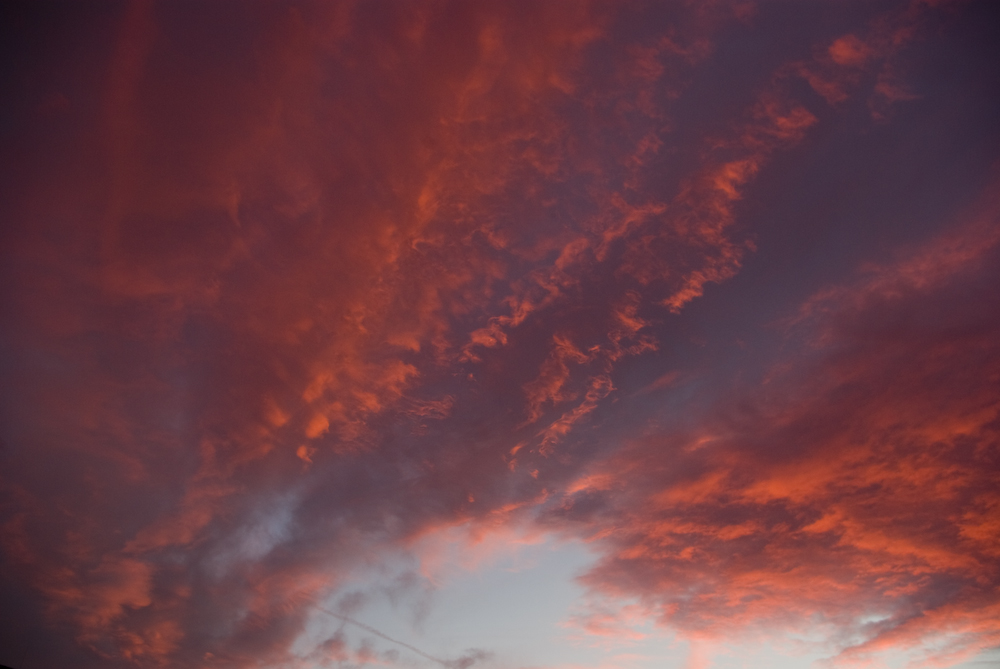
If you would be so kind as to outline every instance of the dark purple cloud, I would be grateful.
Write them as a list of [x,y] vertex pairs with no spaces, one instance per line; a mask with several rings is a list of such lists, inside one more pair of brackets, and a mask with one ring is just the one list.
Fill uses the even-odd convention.
[[[996,470],[996,223],[989,172],[997,154],[986,3],[631,4],[607,3],[253,3],[241,8],[133,1],[90,8],[9,6],[3,126],[0,534],[4,631],[0,661],[83,666],[264,666],[292,660],[289,649],[320,601],[368,564],[411,550],[419,538],[464,523],[487,533],[532,518],[546,531],[600,539],[604,556],[585,581],[607,597],[640,595],[661,622],[704,635],[726,624],[780,628],[816,615],[858,653],[921,640],[945,623],[964,635],[959,651],[994,643]],[[334,634],[305,664],[395,661]]]

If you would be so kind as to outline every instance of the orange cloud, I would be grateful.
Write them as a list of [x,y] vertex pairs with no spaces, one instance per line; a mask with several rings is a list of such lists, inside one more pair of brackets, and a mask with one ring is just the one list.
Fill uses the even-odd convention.
[[[805,151],[830,111],[810,107],[801,77],[830,101],[847,101],[871,71],[870,109],[888,121],[887,104],[908,99],[899,53],[920,25],[916,8],[882,19],[846,13],[849,34],[806,25],[803,54],[745,60],[746,73],[720,72],[728,36],[756,34],[753,5],[722,2],[668,7],[599,2],[488,4],[431,0],[417,3],[251,3],[242,10],[135,1],[124,8],[65,7],[18,21],[11,112],[3,120],[0,321],[0,591],[23,616],[11,624],[54,666],[247,666],[393,660],[333,635],[304,660],[290,652],[317,601],[374,562],[459,526],[472,538],[459,544],[475,558],[477,533],[501,538],[481,550],[483,564],[516,524],[568,489],[553,531],[570,532],[592,520],[589,537],[612,547],[590,582],[615,594],[648,589],[658,616],[691,629],[819,611],[837,620],[918,610],[977,639],[990,638],[989,605],[948,593],[991,583],[997,501],[984,482],[992,465],[992,328],[947,298],[948,286],[991,271],[994,244],[986,234],[959,236],[852,285],[818,294],[785,326],[809,331],[801,347],[825,358],[800,376],[774,374],[772,395],[747,398],[747,412],[656,443],[621,405],[683,396],[696,374],[677,372],[689,310],[711,285],[734,278],[755,244],[742,210],[782,150]],[[867,633],[857,651],[923,634],[914,622]],[[962,329],[958,337],[910,314],[935,304]],[[625,508],[612,523],[598,517],[611,501]],[[672,586],[686,578],[698,585],[671,600]],[[955,512],[944,519],[927,511],[930,499]],[[596,632],[614,625],[600,616],[583,622]],[[882,605],[891,594],[911,608]]]
[[835,40],[829,47],[829,54],[833,61],[839,65],[856,66],[864,64],[872,55],[872,49],[855,35],[846,35]]
[[[962,226],[889,266],[868,268],[855,283],[831,289],[807,301],[791,330],[807,344],[794,366],[785,361],[764,387],[746,387],[730,406],[701,420],[721,431],[695,450],[685,448],[698,434],[665,434],[640,441],[592,470],[627,485],[602,482],[598,489],[603,508],[589,524],[606,556],[583,580],[606,596],[638,597],[662,623],[704,636],[731,637],[737,629],[783,630],[821,622],[831,625],[842,651],[836,660],[850,664],[889,648],[912,649],[942,667],[996,645],[997,539],[990,516],[997,502],[995,461],[1000,439],[997,429],[1000,325],[995,295],[988,288],[998,280],[1000,257],[994,207],[986,209],[978,222]],[[570,514],[589,486],[569,487],[563,514]],[[956,296],[978,294],[976,306]]]

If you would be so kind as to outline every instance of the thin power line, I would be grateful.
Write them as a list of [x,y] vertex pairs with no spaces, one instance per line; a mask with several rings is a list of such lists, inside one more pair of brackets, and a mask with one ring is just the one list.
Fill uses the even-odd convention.
[[393,638],[366,624],[353,619],[345,615],[339,614],[319,606],[316,606],[318,610],[342,621],[353,625],[383,639],[407,649],[416,654],[449,669],[453,669],[454,663],[432,656],[407,643]]

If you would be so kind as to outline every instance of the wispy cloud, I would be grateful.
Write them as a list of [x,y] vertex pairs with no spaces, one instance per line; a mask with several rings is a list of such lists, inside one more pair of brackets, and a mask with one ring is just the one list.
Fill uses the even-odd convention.
[[[856,281],[824,291],[804,304],[788,336],[799,341],[797,356],[783,359],[761,387],[745,387],[700,421],[715,434],[706,443],[698,432],[650,434],[594,468],[606,478],[628,480],[628,486],[601,485],[605,506],[588,530],[600,533],[606,556],[583,580],[599,592],[640,597],[653,617],[696,634],[731,637],[735,629],[782,630],[824,623],[834,626],[841,649],[837,662],[849,663],[892,648],[926,648],[925,660],[944,667],[996,644],[999,631],[995,624],[996,547],[989,519],[996,505],[991,455],[997,444],[996,350],[998,309],[990,290],[1000,269],[994,193],[977,217],[890,265],[866,268]],[[978,295],[974,306],[957,295]]]
[[406,649],[413,653],[448,669],[467,669],[479,661],[489,657],[489,652],[478,649],[468,651],[458,659],[452,660],[444,660],[430,655],[410,644],[393,638],[366,624],[345,615],[337,613],[321,607],[316,607],[322,612],[332,617],[359,628],[379,638]]
[[[433,572],[434,551],[483,570],[503,548],[550,534],[586,538],[602,558],[585,580],[609,605],[578,616],[579,630],[620,631],[621,602],[640,598],[628,614],[710,637],[724,627],[822,622],[850,660],[951,633],[932,653],[943,663],[995,640],[995,404],[996,208],[946,232],[945,220],[985,182],[996,131],[964,122],[995,106],[976,3],[901,2],[875,5],[712,3],[478,3],[251,3],[242,8],[143,2],[108,7],[12,8],[2,127],[0,225],[0,610],[20,610],[0,648],[45,648],[41,662],[60,666],[127,667],[397,662],[372,644],[355,648],[335,634],[305,660],[291,651],[324,598],[402,554]],[[930,213],[911,230],[888,214],[906,204],[874,196],[837,202],[796,172],[805,164],[811,180],[849,185],[836,193],[880,192],[914,174],[909,191]],[[729,335],[736,314],[782,313],[780,344],[741,343],[737,352],[691,344]],[[836,150],[844,144],[880,146],[892,168],[859,187],[858,164]],[[415,656],[460,669],[489,660],[484,651],[438,660],[346,615],[327,613]],[[871,267],[838,266],[826,288],[811,289],[815,267],[845,262],[836,250],[870,248]],[[819,229],[791,212],[840,211]],[[872,233],[844,225],[846,218],[871,221]],[[912,236],[910,250],[889,261],[890,250]]]

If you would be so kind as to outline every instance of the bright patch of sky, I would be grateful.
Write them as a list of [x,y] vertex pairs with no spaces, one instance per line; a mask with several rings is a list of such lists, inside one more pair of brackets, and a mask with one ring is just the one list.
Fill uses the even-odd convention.
[[[350,647],[374,652],[373,666],[428,668],[440,665],[461,668],[478,650],[486,653],[472,665],[486,669],[729,669],[815,669],[839,665],[819,630],[815,638],[734,636],[730,642],[688,640],[641,615],[637,604],[620,604],[614,611],[602,608],[576,579],[595,559],[585,543],[548,537],[504,533],[483,537],[471,546],[463,528],[452,528],[423,539],[415,554],[423,556],[421,565],[404,556],[386,561],[328,598],[323,608],[346,617],[340,620],[318,609],[293,649],[303,658],[324,640],[339,633]],[[895,652],[871,659],[865,666],[906,669],[924,665],[914,653]],[[947,666],[951,669],[1000,668],[1000,652],[988,652],[974,660]],[[597,635],[584,629],[586,619],[599,613],[613,614],[616,626]]]

